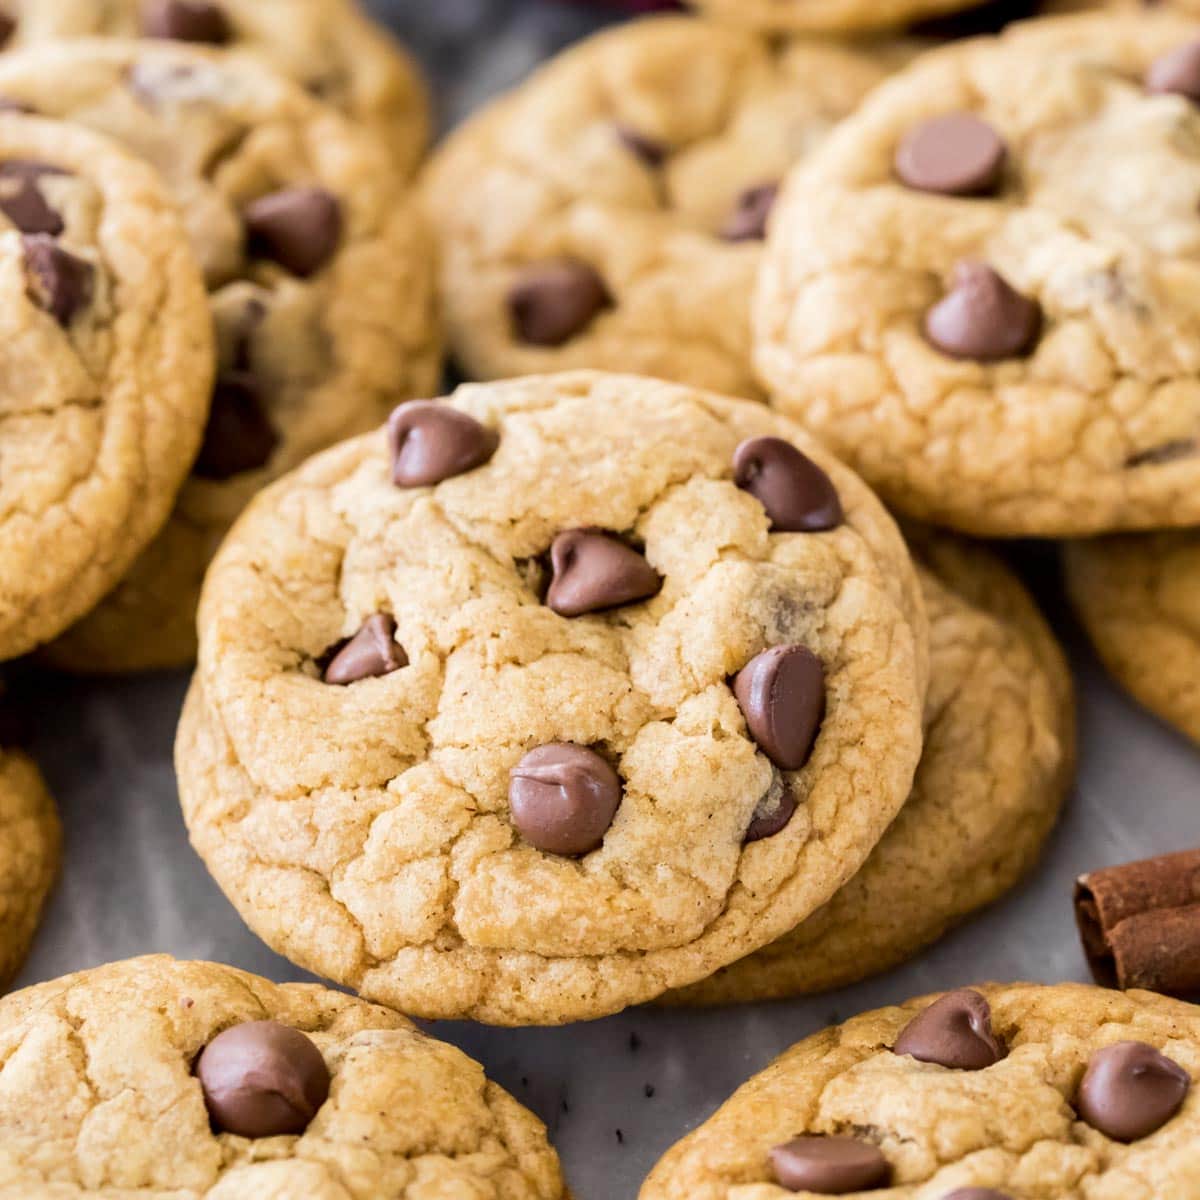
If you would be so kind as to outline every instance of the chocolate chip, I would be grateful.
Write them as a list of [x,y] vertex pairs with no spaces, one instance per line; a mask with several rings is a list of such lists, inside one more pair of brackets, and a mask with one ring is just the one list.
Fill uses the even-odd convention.
[[219,377],[216,384],[202,447],[194,467],[194,474],[207,479],[222,480],[263,467],[269,462],[280,438],[270,421],[256,379],[246,371],[230,371]]
[[624,124],[617,124],[615,128],[618,139],[626,148],[646,166],[652,169],[660,168],[669,153],[668,147],[663,143],[651,138]]
[[744,190],[739,196],[733,210],[726,219],[720,230],[720,238],[734,242],[765,239],[768,220],[778,197],[780,186],[777,182],[771,182]]
[[809,759],[825,714],[825,684],[823,663],[809,650],[799,644],[772,647],[752,659],[733,679],[733,689],[753,741],[780,770],[799,771]]
[[1190,1089],[1190,1076],[1184,1068],[1149,1045],[1135,1041],[1124,1041],[1102,1049],[1092,1055],[1080,1085],[1075,1104],[1076,1111],[1086,1123],[1113,1140],[1128,1143],[1147,1136],[1160,1128],[1178,1112]]
[[340,204],[337,198],[325,189],[314,187],[297,187],[285,189],[261,197],[244,208],[243,217],[248,234],[251,253],[275,261],[293,274],[306,278],[316,273],[332,258],[340,242],[343,224]]
[[37,306],[54,316],[60,325],[67,327],[78,312],[89,303],[93,295],[95,268],[91,263],[64,250],[52,237],[42,234],[22,237],[27,288],[30,297]]
[[29,234],[44,234],[57,237],[65,230],[61,215],[48,204],[38,185],[41,179],[48,176],[63,177],[70,173],[49,164],[24,160],[10,160],[0,164],[0,210],[21,232]]
[[390,615],[378,613],[368,618],[357,633],[340,647],[330,661],[323,674],[324,683],[342,686],[367,678],[381,677],[407,666],[409,661],[404,649],[395,641],[396,623]]
[[304,1033],[276,1022],[264,1020],[235,1025],[218,1035],[202,1050],[195,1067],[211,1122],[217,1130],[249,1138],[302,1134],[330,1093],[330,1074],[320,1051]]
[[489,461],[499,446],[499,434],[446,403],[437,401],[411,401],[397,407],[389,417],[388,432],[393,464],[392,480],[399,487],[430,486],[473,470]]
[[620,778],[610,765],[594,751],[571,743],[550,743],[528,752],[511,772],[509,794],[512,822],[525,840],[538,849],[563,856],[580,856],[598,848],[611,825],[623,796]]
[[1162,56],[1153,62],[1146,74],[1145,85],[1147,91],[1157,94],[1179,94],[1194,102],[1200,103],[1200,39],[1188,43]]
[[953,290],[928,312],[925,321],[925,335],[935,347],[951,357],[987,362],[1029,356],[1041,332],[1042,318],[1040,305],[1015,291],[993,268],[981,263],[961,263],[957,266]]
[[32,114],[36,112],[32,105],[12,97],[0,95],[0,113],[23,114]]
[[738,487],[754,496],[765,508],[774,532],[821,532],[835,528],[843,522],[844,516],[837,492],[825,472],[788,441],[774,437],[760,437],[741,442],[733,456],[734,479]]
[[1005,143],[989,124],[970,113],[959,112],[927,120],[910,130],[897,149],[894,164],[896,175],[909,187],[921,191],[953,196],[981,196],[995,193],[1000,185],[1007,156]]
[[983,995],[971,989],[960,989],[944,995],[916,1016],[901,1032],[893,1049],[895,1054],[957,1070],[980,1070],[993,1065],[1006,1056],[1006,1048],[993,1032],[990,1005]]
[[148,37],[218,45],[230,42],[233,32],[227,17],[218,5],[204,0],[144,0],[142,12],[142,33]]
[[819,1194],[837,1195],[886,1187],[891,1183],[892,1168],[878,1147],[851,1137],[837,1136],[805,1135],[771,1149],[769,1156],[775,1180],[781,1186],[793,1192],[806,1191]]
[[641,554],[612,535],[594,530],[580,529],[559,533],[551,545],[552,580],[546,596],[546,604],[559,615],[573,617],[638,602],[657,595],[662,586],[662,579]]
[[603,279],[591,265],[576,260],[564,259],[526,267],[519,273],[508,293],[508,305],[518,339],[530,345],[550,347],[560,346],[584,330],[600,312],[612,306],[613,300]]
[[1012,1200],[1007,1194],[991,1188],[975,1187],[969,1187],[955,1190],[945,1195],[941,1200]]
[[0,48],[6,46],[16,32],[17,27],[17,23],[16,19],[6,14],[0,13]]
[[[798,803],[793,790],[784,781],[776,796],[774,788],[755,813],[744,836],[744,844],[750,844],[757,841],[771,838],[786,828],[797,809]],[[774,805],[770,806],[770,800],[774,800]]]

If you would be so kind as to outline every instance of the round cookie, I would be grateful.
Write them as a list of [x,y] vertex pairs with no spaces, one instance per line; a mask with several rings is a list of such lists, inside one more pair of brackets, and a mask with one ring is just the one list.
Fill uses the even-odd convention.
[[983,548],[938,535],[917,535],[916,552],[930,620],[931,668],[924,748],[909,801],[859,872],[821,909],[788,935],[671,998],[676,1002],[705,1004],[752,1002],[841,987],[905,961],[977,909],[1001,897],[1034,864],[1073,778],[1074,706],[1072,680],[1063,653],[1026,590],[1006,567]]
[[761,396],[750,366],[750,299],[776,183],[888,72],[879,60],[847,48],[813,41],[774,46],[764,39],[684,17],[659,17],[603,32],[557,58],[461,128],[435,157],[424,178],[425,205],[442,241],[441,292],[454,354],[469,377],[489,379],[579,367],[637,372],[743,396]]
[[966,10],[978,4],[980,0],[688,0],[703,14],[739,27],[772,33],[854,33],[902,27],[924,19]]
[[207,561],[240,509],[259,488],[329,443],[376,426],[399,399],[428,393],[438,381],[441,348],[433,298],[433,254],[425,224],[380,141],[248,55],[158,42],[84,39],[0,56],[0,94],[40,112],[81,122],[112,135],[160,170],[178,200],[205,273],[219,342],[218,376],[208,429],[196,466],[163,533],[98,609],[48,652],[54,664],[76,670],[116,671],[185,665],[195,655],[194,608]]
[[1200,422],[1200,305],[1200,213],[1194,201],[1200,186],[1200,108],[1162,82],[1168,55],[1195,40],[1200,28],[1179,18],[1149,15],[1067,18],[1020,24],[1002,36],[939,51],[887,82],[815,153],[777,207],[755,306],[756,364],[779,408],[809,425],[858,468],[896,508],[983,535],[1067,535],[1200,521],[1195,431]]
[[277,984],[227,966],[152,956],[110,964],[28,988],[0,1000],[0,1059],[4,1064],[0,1104],[0,1175],[8,1195],[68,1197],[154,1195],[230,1200],[294,1197],[328,1200],[390,1196],[492,1196],[515,1200],[566,1200],[567,1192],[544,1126],[457,1049],[426,1036],[399,1014],[315,985]]
[[430,121],[428,97],[417,66],[393,38],[365,16],[354,0],[1,0],[0,34],[9,50],[88,35],[159,38],[244,48],[257,54],[312,93],[374,131],[389,145],[398,167],[407,174],[415,169],[428,142]]
[[374,999],[429,1017],[470,1017],[500,1024],[551,1024],[605,1014],[703,977],[797,925],[854,873],[907,797],[920,748],[928,633],[914,574],[899,533],[868,489],[797,428],[764,408],[646,378],[583,372],[462,388],[448,401],[402,406],[382,431],[321,454],[254,501],[218,554],[204,587],[199,665],[175,746],[182,804],[194,846],[245,920],[279,952]]
[[1190,531],[1101,539],[1070,544],[1065,551],[1065,573],[1069,597],[1101,659],[1112,674],[1142,704],[1194,740],[1200,742],[1200,536]]
[[666,1154],[643,1185],[639,1200],[781,1200],[799,1190],[808,1196],[887,1189],[887,1195],[908,1200],[1065,1200],[1158,1200],[1195,1195],[1200,1187],[1200,1088],[1200,1008],[1146,992],[1119,993],[1077,984],[985,986],[870,1012],[798,1043],[736,1092],[717,1113]]
[[114,585],[165,521],[199,444],[210,397],[212,338],[201,280],[170,197],[152,172],[105,139],[68,126],[11,114],[0,117],[0,335],[4,348],[3,421],[0,438],[0,659],[13,659],[53,637],[90,609]]

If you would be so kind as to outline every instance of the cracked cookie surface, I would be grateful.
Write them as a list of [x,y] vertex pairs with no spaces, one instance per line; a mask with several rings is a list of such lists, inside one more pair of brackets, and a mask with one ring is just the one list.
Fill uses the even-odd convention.
[[[363,1200],[469,1196],[489,1200],[567,1200],[558,1162],[540,1122],[485,1076],[482,1068],[453,1047],[428,1037],[399,1014],[314,985],[279,985],[223,965],[154,956],[115,963],[31,987],[0,1000],[0,1195],[69,1200],[83,1196],[180,1200]],[[193,1067],[198,1055],[222,1030],[258,1021],[274,1021],[302,1033],[315,1045],[329,1075],[328,1096],[300,1134],[250,1137],[218,1131],[210,1122],[204,1088]]]
[[[961,1189],[990,1188],[1012,1200],[1183,1200],[1200,1192],[1200,1162],[1195,1151],[1200,1131],[1200,1008],[1145,992],[1118,993],[1077,984],[985,986],[978,989],[991,1004],[990,1024],[1004,1057],[982,1069],[954,1069],[890,1050],[911,1021],[930,1007],[930,997],[866,1014],[800,1042],[740,1089],[710,1120],[666,1154],[640,1192],[641,1200],[783,1200],[794,1193],[773,1181],[769,1151],[804,1133],[852,1136],[881,1152],[895,1200],[942,1200]],[[1082,1076],[1098,1051],[1124,1041],[1141,1042],[1173,1060],[1175,1074],[1188,1073],[1193,1085],[1179,1110],[1154,1132],[1124,1144],[1086,1123],[1075,1111]]]
[[116,583],[166,519],[200,441],[209,402],[212,338],[201,280],[171,199],[153,173],[111,143],[83,130],[14,114],[0,118],[0,282],[5,388],[0,418],[0,660],[16,657],[47,641],[84,614]]
[[[904,542],[869,490],[795,426],[753,402],[736,402],[659,381],[589,371],[461,388],[452,399],[424,407],[495,454],[483,464],[432,487],[395,487],[385,436],[357,438],[314,459],[252,503],[215,560],[202,601],[199,664],[175,749],[184,813],[197,850],[244,918],[277,950],[367,996],[424,1016],[469,1016],[499,1024],[554,1023],[604,1014],[690,982],[782,934],[853,875],[910,789],[920,747],[928,628]],[[842,518],[819,533],[773,533],[763,502],[734,483],[734,450],[751,437],[785,438],[787,456],[798,446],[819,466]],[[601,822],[599,845],[560,853],[535,848],[527,803],[552,767],[528,752],[567,744],[579,773],[591,771],[597,797],[620,805]],[[777,769],[773,702],[747,701],[748,719],[729,679],[764,651],[790,646],[800,692],[823,673],[824,712],[805,763]],[[567,617],[566,591],[574,600],[635,581],[640,599]],[[759,822],[795,813],[769,836]],[[564,799],[582,800],[566,767]]]
[[11,23],[6,48],[21,49],[56,40],[85,36],[156,37],[224,45],[252,51],[317,96],[371,129],[389,144],[398,167],[408,173],[416,168],[428,140],[430,120],[428,98],[419,71],[407,54],[385,31],[367,18],[352,0],[162,0],[2,0],[0,14]]
[[741,1003],[837,988],[901,963],[972,912],[1007,892],[1037,859],[1071,781],[1074,763],[1074,704],[1072,680],[1063,653],[1030,596],[1010,570],[984,548],[938,534],[919,533],[914,546],[930,620],[931,664],[924,746],[911,797],[861,870],[821,909],[788,935],[672,998],[685,1003]]
[[[777,405],[822,435],[900,510],[977,533],[1056,535],[1187,524],[1200,520],[1194,441],[1200,421],[1200,387],[1196,382],[1200,283],[1200,112],[1192,99],[1145,83],[1162,57],[1196,40],[1197,26],[1174,16],[1147,13],[1137,16],[1061,18],[1018,25],[1002,36],[937,52],[883,85],[792,178],[776,210],[755,307],[756,363]],[[932,124],[943,117],[957,122],[958,152],[939,161]]]
[[[679,16],[639,21],[592,38],[546,65],[529,81],[485,110],[450,138],[426,172],[423,194],[442,243],[441,288],[453,349],[468,376],[485,379],[572,368],[634,371],[742,396],[762,395],[751,371],[749,308],[773,186],[888,72],[869,55],[825,43],[800,41],[777,47],[758,37]],[[574,272],[555,288],[565,263]]]
[[100,607],[47,652],[55,664],[81,670],[112,671],[184,665],[195,655],[194,608],[206,563],[232,521],[255,492],[320,448],[377,425],[398,400],[432,390],[440,368],[440,339],[433,299],[433,256],[424,222],[379,141],[246,54],[147,41],[82,39],[0,56],[0,94],[40,112],[86,124],[113,136],[160,171],[178,201],[205,273],[218,339],[218,374],[211,417],[198,461],[162,534]]
[[979,0],[688,0],[701,13],[738,27],[773,33],[853,33],[901,27],[923,19],[970,9]]

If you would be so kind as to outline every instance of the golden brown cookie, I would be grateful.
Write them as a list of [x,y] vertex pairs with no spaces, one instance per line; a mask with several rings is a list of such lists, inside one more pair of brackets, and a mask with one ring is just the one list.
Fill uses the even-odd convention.
[[389,428],[322,454],[256,499],[218,554],[204,587],[199,667],[176,742],[181,797],[193,844],[246,921],[279,952],[364,994],[420,1015],[549,1024],[608,1013],[705,976],[784,932],[825,901],[857,869],[907,796],[920,748],[927,640],[924,610],[904,542],[870,491],[796,427],[762,407],[639,377],[583,372],[461,388],[450,400],[399,408]]
[[494,1197],[498,1200],[567,1200],[565,1185],[542,1124],[485,1076],[482,1068],[453,1047],[433,1039],[393,1012],[318,986],[274,983],[227,966],[153,956],[114,963],[25,989],[0,1001],[0,1193],[31,1198],[163,1196],[217,1200],[372,1200],[379,1197]]
[[907,1200],[1183,1200],[1200,1194],[1200,1008],[1145,992],[1120,993],[1076,984],[986,986],[867,1013],[800,1042],[746,1084],[708,1121],[668,1152],[643,1185],[639,1200],[782,1200],[791,1195],[882,1194]]

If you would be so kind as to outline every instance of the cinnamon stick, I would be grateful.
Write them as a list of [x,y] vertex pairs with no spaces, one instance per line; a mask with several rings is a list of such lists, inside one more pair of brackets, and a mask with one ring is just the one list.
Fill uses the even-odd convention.
[[1146,989],[1182,998],[1200,997],[1200,848],[1108,868],[1081,876],[1076,883],[1074,904],[1081,941],[1096,981],[1102,985]]

